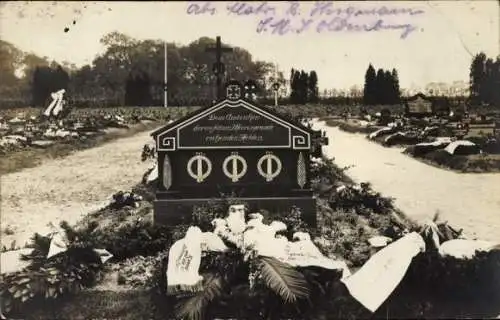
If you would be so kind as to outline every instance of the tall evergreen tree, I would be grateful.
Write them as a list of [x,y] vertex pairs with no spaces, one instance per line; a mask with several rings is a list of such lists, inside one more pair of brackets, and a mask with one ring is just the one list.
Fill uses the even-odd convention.
[[125,105],[128,106],[133,106],[135,105],[137,100],[136,98],[136,94],[134,89],[136,86],[136,81],[134,76],[130,73],[129,74],[125,83]]
[[383,90],[384,94],[382,102],[382,104],[392,104],[394,97],[393,99],[394,94],[393,89],[393,84],[391,72],[387,70],[384,71],[383,84]]
[[299,85],[300,83],[299,90],[299,104],[303,104],[307,103],[308,99],[308,74],[303,70],[301,70],[299,77]]
[[290,82],[291,90],[290,99],[292,103],[299,103],[300,97],[300,72],[296,71],[297,70],[292,69],[291,74],[291,78]]
[[140,91],[140,99],[138,104],[136,105],[141,106],[147,106],[151,105],[152,100],[151,87],[151,81],[149,76],[146,72],[142,71],[139,77]]
[[383,69],[378,69],[377,72],[375,82],[375,104],[384,104],[385,94],[384,89],[385,91],[385,74]]
[[42,96],[44,95],[43,90],[41,86],[41,78],[42,76],[40,67],[36,67],[33,73],[32,88],[31,86],[32,96],[32,104],[34,107],[43,105],[42,104]]
[[479,104],[483,102],[484,93],[484,89],[483,87],[485,82],[486,74],[485,69],[486,55],[482,52],[474,56],[470,69],[470,94],[471,102],[475,104]]
[[68,89],[69,81],[70,79],[68,73],[60,66],[54,63],[52,67],[46,66],[37,66],[34,71],[33,75],[32,86],[32,100],[33,106],[46,106],[50,99],[50,94],[61,89]]
[[399,103],[401,98],[401,95],[399,82],[399,78],[397,70],[394,68],[393,67],[391,74],[391,79],[392,85],[391,89],[393,94],[392,95],[393,100],[391,101],[395,104]]
[[376,81],[376,72],[372,64],[369,64],[368,68],[365,74],[365,81],[363,95],[363,100],[364,104],[369,105],[377,104],[376,103],[377,94]]
[[493,89],[492,102],[499,110],[500,108],[500,56],[498,56],[493,64],[492,77],[492,85]]
[[312,70],[309,74],[308,79],[309,102],[313,102],[314,103],[318,101],[319,92],[318,85],[318,79],[316,71]]
[[485,75],[482,85],[481,83],[482,92],[480,95],[483,101],[488,104],[493,104],[494,91],[500,90],[500,88],[495,88],[494,85],[495,84],[494,79],[494,64],[493,59],[489,58],[488,58],[485,63],[484,72],[485,70]]
[[125,84],[125,104],[131,106],[146,106],[150,105],[152,101],[151,87],[151,83],[148,73],[141,71],[143,72],[131,72],[129,75]]

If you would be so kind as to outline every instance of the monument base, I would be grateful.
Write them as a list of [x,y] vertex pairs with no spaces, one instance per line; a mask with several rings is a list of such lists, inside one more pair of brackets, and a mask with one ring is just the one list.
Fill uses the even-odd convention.
[[[231,198],[231,200],[241,201],[249,206],[249,212],[256,212],[262,209],[271,212],[290,212],[291,208],[294,206],[300,209],[302,214],[302,218],[310,227],[316,227],[316,199],[313,197],[275,197],[273,198]],[[170,225],[186,223],[192,212],[192,207],[196,205],[201,205],[209,203],[219,203],[226,200],[223,199],[197,198],[195,199],[158,199],[154,201],[154,222],[157,224]]]

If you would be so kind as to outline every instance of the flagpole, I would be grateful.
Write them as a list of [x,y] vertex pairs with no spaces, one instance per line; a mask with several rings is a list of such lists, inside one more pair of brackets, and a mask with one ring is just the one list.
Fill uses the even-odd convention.
[[[275,65],[275,83],[278,83],[278,66],[276,62]],[[278,90],[276,89],[274,90],[275,95],[274,93],[275,99],[275,106],[278,106]]]
[[166,108],[168,105],[168,100],[167,75],[167,44],[165,40],[164,45],[164,107]]

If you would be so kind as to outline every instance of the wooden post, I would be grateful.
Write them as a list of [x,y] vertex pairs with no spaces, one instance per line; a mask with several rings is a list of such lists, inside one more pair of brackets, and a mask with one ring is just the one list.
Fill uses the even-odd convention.
[[168,98],[167,75],[167,44],[165,40],[164,45],[164,107],[166,108],[168,105]]
[[275,82],[273,85],[274,94],[275,102],[275,107],[279,106],[278,105],[278,93],[279,89],[278,72],[278,66],[279,65],[275,64]]

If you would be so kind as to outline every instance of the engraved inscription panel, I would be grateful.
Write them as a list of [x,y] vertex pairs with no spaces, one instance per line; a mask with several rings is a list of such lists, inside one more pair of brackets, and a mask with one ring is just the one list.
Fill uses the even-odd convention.
[[184,149],[204,149],[218,147],[253,147],[257,148],[270,147],[287,147],[291,146],[290,128],[261,114],[255,112],[242,105],[237,105],[230,107],[224,107],[180,128],[178,132],[178,139],[179,148]]

